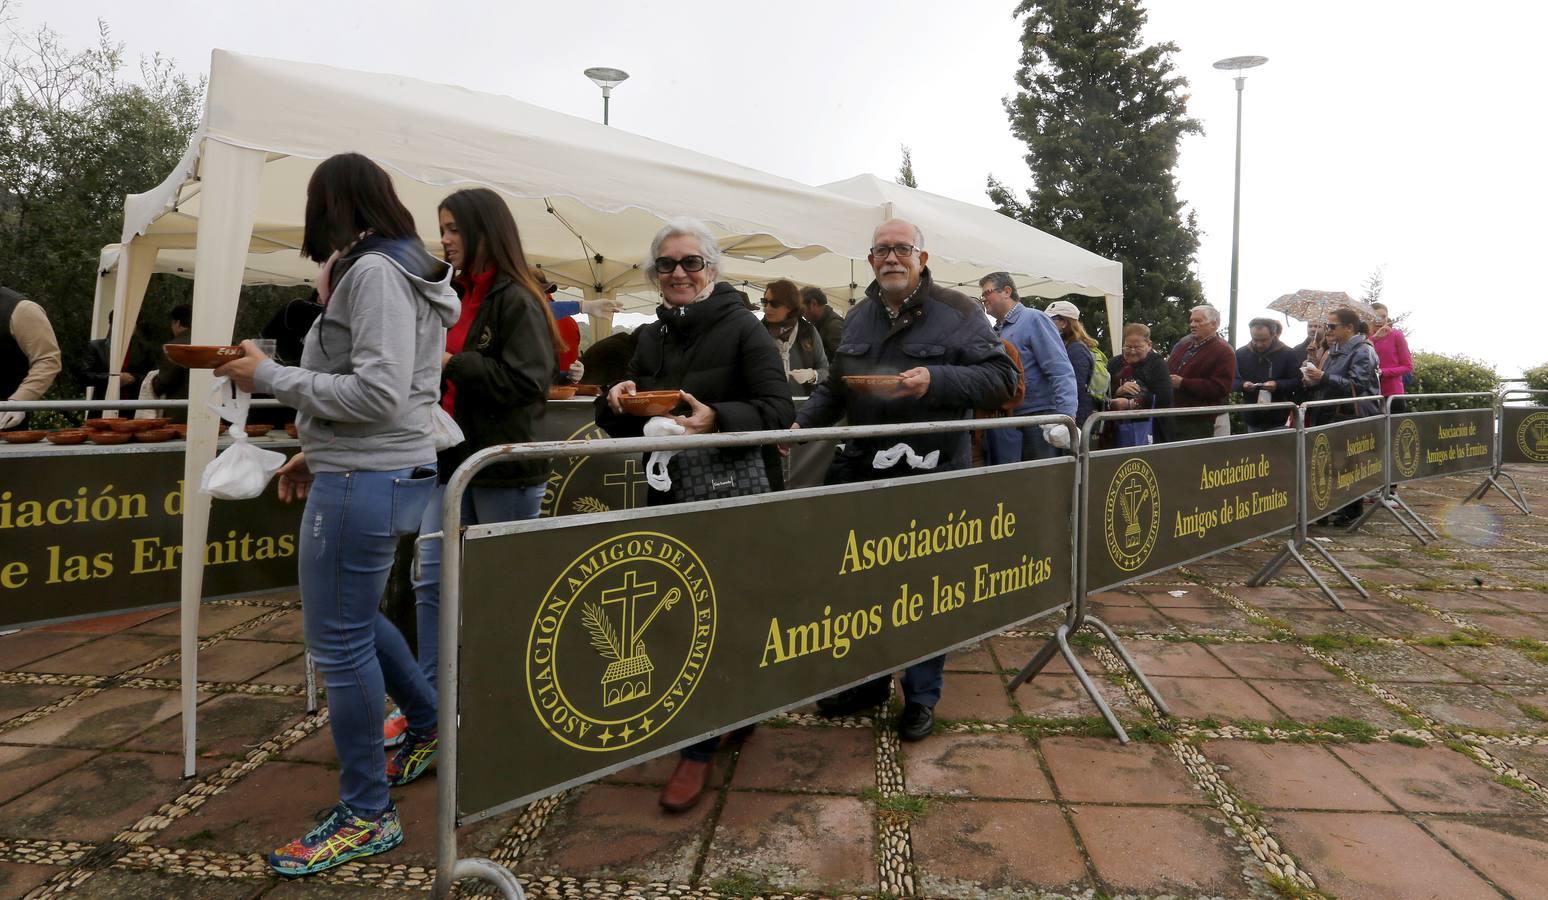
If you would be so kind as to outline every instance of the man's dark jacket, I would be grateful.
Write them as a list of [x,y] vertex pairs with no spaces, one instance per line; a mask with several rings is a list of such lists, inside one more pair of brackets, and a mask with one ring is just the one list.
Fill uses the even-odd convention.
[[[1257,403],[1257,391],[1247,392],[1242,389],[1245,382],[1260,384],[1275,380],[1276,386],[1270,395],[1273,402],[1291,401],[1299,392],[1301,377],[1295,350],[1275,339],[1265,351],[1259,353],[1251,344],[1235,349],[1236,373],[1232,390],[1243,393],[1242,403]],[[1245,422],[1253,427],[1264,428],[1284,425],[1288,417],[1286,409],[1273,411],[1245,413],[1243,417]]]
[[844,326],[844,318],[835,313],[830,306],[822,306],[823,312],[816,322],[811,323],[817,330],[821,338],[827,358],[831,361],[834,357],[841,342]]
[[[847,415],[851,426],[968,419],[975,409],[997,409],[1014,395],[1019,374],[977,305],[964,294],[934,285],[927,267],[916,290],[903,304],[896,319],[892,318],[875,281],[866,290],[866,299],[845,317],[842,341],[830,362],[829,377],[817,387],[798,415],[802,427],[828,427]],[[848,441],[836,457],[829,481],[853,481],[913,474],[905,460],[888,470],[874,470],[871,463],[875,453],[905,442],[921,457],[936,449],[941,452],[935,471],[962,469],[971,465],[970,434],[966,432],[903,438],[885,437]],[[895,374],[918,367],[929,368],[931,379],[924,397],[889,399],[852,391],[843,380],[844,375]]]
[[[535,441],[544,416],[555,359],[552,335],[541,300],[501,272],[493,280],[470,325],[462,352],[452,355],[443,369],[443,379],[455,386],[453,418],[465,434],[465,442],[438,453],[438,468],[443,484],[469,455],[492,445]],[[548,459],[533,459],[494,464],[480,471],[473,484],[494,487],[527,487],[544,482],[551,467]]]
[[[677,389],[684,390],[715,411],[717,431],[728,432],[788,429],[794,418],[794,407],[779,350],[759,319],[745,308],[743,295],[728,283],[718,283],[708,298],[682,307],[658,306],[656,321],[637,328],[635,351],[629,365],[627,380],[634,380],[637,392]],[[640,437],[648,417],[614,413],[608,407],[605,389],[595,404],[597,424],[613,437]],[[772,486],[781,486],[781,467],[776,446],[770,445],[762,452]],[[666,497],[651,489],[650,503],[662,503]]]

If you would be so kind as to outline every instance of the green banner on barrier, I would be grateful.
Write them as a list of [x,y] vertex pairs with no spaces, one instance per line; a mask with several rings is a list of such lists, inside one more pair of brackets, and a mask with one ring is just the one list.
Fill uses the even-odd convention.
[[[41,449],[36,456],[6,456],[0,463],[6,475],[0,491],[0,625],[4,626],[178,602],[182,546],[183,477],[184,455],[180,443],[166,450],[83,453]],[[272,482],[262,497],[245,501],[213,501],[205,555],[204,594],[208,598],[297,584],[296,540],[301,504],[280,504]]]
[[1158,445],[1093,453],[1088,468],[1089,492],[1083,516],[1087,542],[1087,591],[1094,592],[1133,580],[1296,525],[1296,432],[1287,429],[1183,445]]
[[1381,489],[1384,483],[1384,467],[1386,455],[1386,423],[1384,417],[1376,416],[1308,429],[1305,436],[1305,455],[1308,510],[1309,518],[1316,519],[1370,493]]
[[667,507],[636,514],[537,523],[522,531],[472,528],[465,543],[460,666],[458,809],[469,818],[500,810],[867,678],[996,632],[1070,601],[1075,461],[1066,459],[749,498],[683,512]]
[[1390,417],[1392,479],[1394,483],[1490,468],[1493,464],[1494,430],[1494,411],[1490,409],[1461,410],[1399,414]]
[[1543,407],[1507,406],[1503,408],[1501,462],[1507,464],[1548,464],[1548,410]]

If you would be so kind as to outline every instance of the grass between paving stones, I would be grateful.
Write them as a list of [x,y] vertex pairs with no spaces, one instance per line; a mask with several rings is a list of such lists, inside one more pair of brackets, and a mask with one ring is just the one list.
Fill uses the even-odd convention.
[[1532,639],[1522,638],[1507,642],[1509,646],[1521,652],[1536,662],[1548,665],[1548,643]]
[[1499,774],[1495,776],[1494,781],[1504,786],[1515,789],[1535,797],[1536,795],[1531,786],[1524,782],[1509,775],[1503,774]]
[[[1305,723],[1290,719],[1279,719],[1271,722],[1247,721],[1236,722],[1234,726],[1247,733],[1247,739],[1259,743],[1276,743],[1280,742],[1301,743],[1368,743],[1374,741],[1380,733],[1379,728],[1368,722],[1350,717],[1336,716]],[[1287,736],[1277,736],[1272,732],[1278,732]]]
[[764,877],[751,873],[737,872],[716,880],[711,885],[713,890],[725,897],[748,898],[770,894],[776,890],[775,886]]
[[1267,884],[1281,896],[1291,898],[1320,898],[1333,896],[1325,892],[1321,893],[1307,888],[1299,882],[1282,874],[1263,873]]
[[1458,630],[1444,636],[1433,636],[1417,639],[1412,641],[1414,645],[1438,648],[1457,647],[1469,647],[1482,648],[1492,646],[1493,642],[1488,638],[1472,632]]
[[1535,720],[1542,722],[1548,722],[1548,712],[1539,707],[1525,701],[1516,700],[1517,705],[1525,715]]
[[1427,742],[1419,738],[1410,735],[1398,733],[1394,733],[1389,736],[1389,741],[1395,743],[1410,747],[1423,748],[1428,746]]
[[920,796],[907,794],[883,795],[876,788],[868,788],[861,792],[860,798],[875,803],[880,817],[894,824],[907,825],[923,817],[927,813],[930,803],[930,799]]

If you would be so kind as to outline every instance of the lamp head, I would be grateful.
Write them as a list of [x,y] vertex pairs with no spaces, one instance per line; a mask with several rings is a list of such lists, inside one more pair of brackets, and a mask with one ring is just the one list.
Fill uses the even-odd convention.
[[629,78],[629,74],[623,70],[607,67],[592,67],[584,70],[584,74],[602,89],[605,97],[610,94],[611,89]]
[[1239,71],[1260,66],[1267,62],[1269,58],[1262,56],[1247,55],[1227,58],[1218,61],[1213,64],[1214,69]]

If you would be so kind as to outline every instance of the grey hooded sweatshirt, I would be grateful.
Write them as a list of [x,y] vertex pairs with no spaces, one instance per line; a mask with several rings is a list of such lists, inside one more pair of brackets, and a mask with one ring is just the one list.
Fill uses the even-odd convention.
[[297,427],[308,468],[313,472],[388,471],[430,464],[437,459],[430,432],[432,408],[438,400],[446,332],[460,314],[460,301],[451,286],[452,268],[425,253],[418,242],[395,241],[381,251],[369,250],[355,260],[335,286],[326,309],[306,335],[300,367],[282,366],[271,359],[262,363],[254,374],[256,387],[298,410]]

